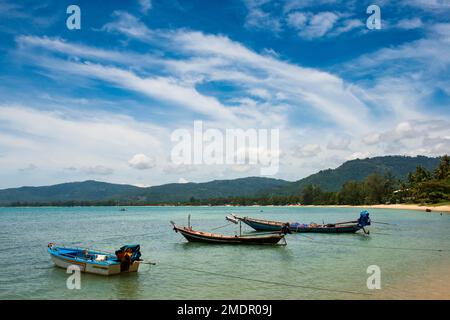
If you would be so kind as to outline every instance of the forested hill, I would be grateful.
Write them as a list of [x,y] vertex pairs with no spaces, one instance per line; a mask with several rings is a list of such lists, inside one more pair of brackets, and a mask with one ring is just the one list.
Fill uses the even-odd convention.
[[351,160],[344,163],[335,169],[331,169],[323,170],[295,182],[286,187],[272,189],[267,192],[269,194],[284,195],[294,194],[299,192],[308,185],[314,185],[318,186],[324,191],[339,191],[344,183],[352,180],[359,181],[363,180],[372,173],[378,173],[383,175],[389,172],[396,179],[405,180],[409,172],[414,172],[417,166],[421,166],[430,171],[432,171],[438,166],[440,158],[433,158],[422,156],[411,157],[403,156],[384,156],[379,157]]
[[277,195],[297,195],[308,185],[320,186],[323,191],[338,191],[345,182],[352,180],[361,181],[374,172],[384,174],[388,172],[398,179],[406,179],[407,174],[415,170],[417,166],[421,166],[430,171],[434,170],[439,162],[439,158],[432,158],[421,156],[414,157],[398,156],[385,156],[347,161],[337,168],[320,171],[303,179],[293,182],[276,179],[257,177],[250,177],[231,180],[218,180],[202,183],[175,183],[145,188],[94,181],[75,182],[41,187],[25,187],[0,190],[0,205],[23,204],[55,204],[71,202],[76,203],[108,202],[108,204],[121,203],[134,203],[139,204],[184,202],[194,199],[203,199],[237,197],[247,197]]
[[49,186],[12,188],[0,190],[0,205],[22,204],[31,205],[43,203],[47,204],[74,203],[110,202],[107,204],[134,203],[155,203],[185,201],[192,199],[224,198],[240,196],[251,197],[269,189],[286,186],[292,183],[283,180],[259,177],[249,177],[231,180],[216,180],[204,183],[176,183],[144,188],[132,186],[93,181],[76,182],[66,183]]
[[13,188],[0,190],[0,205],[6,205],[17,202],[26,203],[46,203],[57,202],[80,201],[90,202],[108,199],[118,199],[127,197],[140,192],[140,188],[129,185],[114,184],[90,180],[82,182],[72,182],[53,185],[49,186],[28,187]]

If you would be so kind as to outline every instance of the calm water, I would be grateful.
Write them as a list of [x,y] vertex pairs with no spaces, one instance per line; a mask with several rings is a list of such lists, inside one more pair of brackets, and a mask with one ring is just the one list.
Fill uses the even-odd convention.
[[[438,289],[448,295],[448,284],[438,272],[450,273],[450,215],[444,214],[394,210],[371,210],[371,220],[388,223],[371,225],[371,236],[356,235],[294,234],[287,237],[288,246],[224,246],[186,243],[185,239],[171,230],[169,221],[173,220],[179,224],[186,224],[187,214],[191,214],[193,227],[205,231],[226,224],[224,216],[230,213],[286,221],[313,222],[329,222],[355,220],[360,209],[326,208],[272,208],[248,207],[238,208],[216,207],[203,208],[161,207],[130,207],[125,213],[110,207],[86,208],[0,208],[0,299],[342,299],[355,298],[360,299],[385,297],[394,298],[406,298],[410,287],[421,288],[424,284],[424,274],[431,274],[443,279]],[[140,243],[142,248],[143,258],[157,262],[156,266],[142,265],[139,273],[107,277],[82,274],[81,290],[67,290],[66,284],[67,275],[63,269],[54,267],[46,251],[47,243],[52,241],[69,245],[91,246],[111,251],[127,243]],[[375,264],[381,268],[382,291],[375,292],[366,288],[367,266]],[[237,231],[237,226],[230,226],[216,231],[231,234]],[[444,251],[398,249],[398,248],[421,249],[443,249]],[[275,285],[264,281],[280,283]],[[262,281],[249,281],[248,278]],[[357,294],[340,291],[351,291]]]

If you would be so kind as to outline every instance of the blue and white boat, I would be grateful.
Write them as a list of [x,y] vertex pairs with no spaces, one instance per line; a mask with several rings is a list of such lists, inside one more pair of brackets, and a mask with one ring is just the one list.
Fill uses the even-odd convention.
[[122,247],[114,253],[81,248],[71,248],[57,245],[49,242],[47,250],[56,266],[67,269],[70,265],[77,265],[80,269],[81,272],[103,275],[113,275],[128,272],[137,272],[141,261],[140,245],[126,245]]
[[354,233],[362,229],[365,233],[369,233],[364,228],[371,225],[371,221],[369,217],[369,212],[362,210],[358,219],[358,220],[334,223],[332,224],[316,224],[318,223],[303,224],[295,222],[284,222],[251,218],[249,217],[242,217],[232,214],[231,217],[226,218],[232,222],[231,218],[243,222],[257,231],[269,231],[273,232],[278,231],[282,231],[284,227],[288,232],[301,233]]

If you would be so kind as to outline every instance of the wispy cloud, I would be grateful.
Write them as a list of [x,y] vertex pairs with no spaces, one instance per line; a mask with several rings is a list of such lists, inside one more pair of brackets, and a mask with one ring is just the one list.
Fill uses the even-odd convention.
[[[355,15],[355,0],[343,7],[340,0],[303,1],[289,0],[282,3],[255,0],[244,2],[246,12],[240,14],[246,23],[227,34],[226,25],[211,24],[202,30],[203,19],[190,26],[182,14],[177,28],[152,20],[152,29],[144,23],[154,14],[167,15],[163,4],[157,3],[151,8],[150,2],[135,2],[131,12],[118,10],[94,23],[81,34],[56,31],[45,36],[32,29],[20,33],[11,23],[10,42],[2,47],[3,56],[0,113],[0,167],[0,171],[3,185],[42,184],[96,177],[110,181],[145,185],[181,181],[204,181],[220,177],[227,178],[258,174],[253,166],[176,166],[170,163],[170,132],[179,126],[190,130],[194,119],[203,120],[205,128],[273,128],[280,129],[280,178],[295,179],[353,157],[396,153],[438,155],[449,146],[450,126],[443,119],[448,113],[450,61],[448,53],[450,26],[433,17],[440,15],[419,1],[399,6],[427,13],[423,18],[409,14],[390,21],[386,28],[370,46],[351,42],[371,35],[357,31],[365,28],[364,15]],[[317,58],[303,52],[282,46],[285,35],[289,44],[296,43],[317,48]],[[328,46],[335,38],[342,42],[340,56],[326,61]],[[390,30],[410,35],[404,39],[392,37]],[[31,157],[36,168],[26,171],[29,166]],[[268,37],[259,36],[269,30]],[[442,7],[438,1],[432,5]]]
[[421,19],[417,17],[410,19],[402,19],[397,22],[395,26],[396,27],[401,29],[405,29],[407,30],[420,28],[424,25]]
[[113,21],[106,24],[102,27],[102,30],[110,32],[116,32],[124,34],[130,37],[135,38],[151,40],[154,33],[146,26],[142,23],[133,15],[123,11],[114,11],[112,15],[114,19]]
[[[261,55],[224,36],[208,35],[198,32],[179,30],[175,32],[168,32],[166,46],[177,48],[186,55],[187,59],[179,61],[161,61],[162,65],[169,69],[174,66],[172,77],[141,77],[130,71],[97,63],[81,63],[53,60],[45,65],[49,68],[62,70],[82,76],[101,79],[122,87],[164,100],[171,101],[197,112],[224,120],[236,121],[240,114],[252,115],[242,108],[225,105],[216,99],[199,93],[194,86],[199,82],[215,80],[230,81],[236,85],[241,86],[247,91],[264,90],[267,96],[283,95],[285,104],[288,99],[296,108],[312,107],[321,113],[330,114],[330,120],[340,125],[357,128],[367,115],[367,109],[350,90],[346,88],[342,79],[328,73],[287,63],[270,56]],[[108,60],[118,54],[120,62],[125,58],[116,52],[106,53],[89,49],[85,52],[96,53],[91,56],[100,59],[106,56]],[[47,50],[56,50],[61,53],[62,47],[57,39],[54,44],[48,41],[44,41]],[[253,109],[253,118],[260,119],[266,111]],[[21,41],[30,44],[41,43],[35,39],[21,38]],[[73,50],[68,45],[65,49],[81,53],[85,48]],[[133,36],[143,41],[148,41],[147,37]],[[187,85],[186,79],[198,79]],[[327,88],[327,93],[323,93],[323,88]],[[201,63],[203,67],[197,68]],[[181,74],[176,73],[184,70]]]
[[282,28],[280,20],[276,17],[273,16],[271,12],[265,12],[264,5],[270,4],[271,0],[245,0],[244,2],[247,8],[248,12],[246,18],[245,25],[250,28],[270,30],[270,31],[275,33],[280,32]]
[[[112,113],[92,112],[86,112],[80,113],[62,108],[54,111],[46,111],[19,105],[0,105],[0,148],[7,153],[0,161],[3,168],[8,165],[10,173],[2,172],[3,182],[12,185],[28,184],[23,177],[18,178],[11,174],[13,167],[18,169],[29,168],[29,158],[34,158],[33,171],[26,179],[32,182],[35,174],[38,179],[41,171],[46,172],[60,170],[66,172],[51,182],[61,182],[75,175],[87,177],[94,175],[106,175],[111,176],[111,181],[138,181],[139,177],[127,170],[129,158],[138,151],[152,152],[152,156],[163,161],[160,157],[165,151],[163,142],[168,135],[165,129],[147,123],[139,122],[129,117]],[[63,169],[69,167],[76,169],[68,171]]]
[[[268,30],[277,33],[285,32],[293,30],[302,38],[306,40],[311,40],[326,37],[336,37],[340,35],[351,31],[355,29],[361,29],[364,25],[360,20],[356,18],[354,13],[325,10],[317,11],[318,10],[310,11],[314,7],[339,3],[342,1],[336,0],[306,1],[289,0],[281,4],[275,1],[265,0],[244,0],[248,11],[245,22],[245,26],[256,29]],[[343,8],[347,9],[351,8],[354,4],[349,3]]]
[[152,0],[138,0],[138,1],[140,8],[141,13],[146,14],[152,9]]
[[339,18],[339,15],[333,12],[329,12],[325,11],[316,14],[299,12],[294,12],[289,14],[287,18],[289,25],[294,28],[298,30],[298,35],[306,39],[312,39],[322,37],[326,34],[331,30],[332,30]]

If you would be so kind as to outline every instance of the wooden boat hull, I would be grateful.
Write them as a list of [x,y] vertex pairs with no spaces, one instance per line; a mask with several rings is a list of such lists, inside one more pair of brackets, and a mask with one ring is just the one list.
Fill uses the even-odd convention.
[[[121,271],[121,265],[119,261],[106,261],[98,262],[91,260],[86,260],[76,257],[71,257],[63,254],[54,248],[48,248],[48,251],[55,266],[66,269],[70,266],[75,265],[79,267],[81,272],[107,276],[120,274],[126,272],[137,272],[139,267],[139,262],[132,263],[127,271]],[[106,253],[98,252],[98,254],[111,255]]]
[[[339,226],[329,227],[325,225],[316,227],[294,227],[290,226],[290,231],[298,233],[354,233],[361,229],[357,224],[352,224],[350,225],[345,225]],[[249,218],[245,217],[245,218],[238,217],[239,221],[240,220],[257,231],[273,231],[271,232],[281,231],[284,223],[280,222],[259,220]]]
[[282,239],[284,238],[284,234],[277,234],[263,235],[253,236],[249,235],[239,236],[226,236],[222,235],[203,232],[191,230],[187,228],[183,228],[174,226],[174,230],[181,233],[189,242],[198,242],[214,244],[247,244],[251,245],[276,244]]

